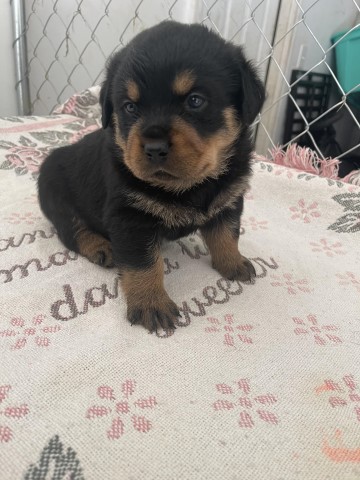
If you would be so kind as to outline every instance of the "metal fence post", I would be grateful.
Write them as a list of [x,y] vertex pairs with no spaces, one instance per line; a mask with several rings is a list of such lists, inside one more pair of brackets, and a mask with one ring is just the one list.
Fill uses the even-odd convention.
[[21,115],[27,115],[31,114],[30,94],[27,55],[25,9],[24,0],[10,0],[12,12],[13,26],[13,32],[14,38],[13,47],[15,59],[16,75],[16,83],[15,87],[17,96],[18,112]]

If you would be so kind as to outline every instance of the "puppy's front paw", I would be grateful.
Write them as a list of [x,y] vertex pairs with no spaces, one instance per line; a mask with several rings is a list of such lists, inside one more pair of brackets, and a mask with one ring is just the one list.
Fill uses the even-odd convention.
[[220,265],[214,265],[214,268],[220,272],[224,277],[230,280],[237,280],[244,281],[253,282],[256,276],[256,272],[254,267],[250,261],[245,257],[239,254],[236,258],[231,261],[227,261]]
[[156,332],[159,330],[171,331],[176,328],[175,323],[180,314],[179,310],[175,303],[170,298],[165,296],[158,301],[154,300],[148,305],[145,303],[138,303],[127,308],[127,317],[131,325],[141,324],[151,333]]

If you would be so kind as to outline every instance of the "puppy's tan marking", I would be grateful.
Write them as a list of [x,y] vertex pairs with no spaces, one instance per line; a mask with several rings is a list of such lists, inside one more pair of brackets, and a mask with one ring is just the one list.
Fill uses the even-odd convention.
[[233,108],[229,107],[223,111],[225,127],[216,133],[208,139],[203,139],[190,124],[178,117],[174,119],[172,124],[171,137],[172,151],[167,163],[168,173],[174,174],[178,179],[164,182],[157,179],[149,179],[152,184],[160,186],[169,191],[183,191],[197,184],[202,182],[207,178],[217,178],[226,171],[228,162],[227,162],[232,153],[231,147],[240,133],[240,125],[236,118],[235,112]]
[[127,94],[129,99],[133,102],[138,102],[140,98],[140,91],[138,86],[135,82],[134,80],[129,80],[126,85],[127,87]]
[[182,72],[178,74],[177,74],[173,82],[172,87],[173,92],[177,95],[184,95],[189,94],[195,82],[195,78],[194,74],[190,71],[186,70]]
[[115,128],[115,140],[117,144],[124,152],[124,162],[135,176],[155,186],[159,186],[170,192],[182,192],[210,178],[216,179],[225,172],[228,166],[228,160],[232,153],[232,147],[240,131],[240,126],[233,108],[228,106],[223,113],[225,126],[208,139],[203,139],[191,125],[179,117],[175,117],[172,122],[170,136],[171,149],[163,168],[164,172],[174,176],[165,178],[157,177],[153,166],[148,160],[143,150],[141,132],[141,118],[131,128],[126,142],[122,138],[117,117],[113,116]]
[[202,225],[206,223],[226,208],[230,208],[235,206],[240,195],[245,194],[248,189],[250,176],[246,176],[235,180],[226,190],[219,193],[214,199],[206,213],[203,213],[194,207],[190,207],[179,204],[169,204],[153,198],[145,194],[141,194],[129,191],[127,195],[131,200],[134,207],[151,214],[161,219],[168,228],[186,226],[190,224],[198,225]]
[[121,274],[121,281],[123,290],[127,300],[128,319],[133,324],[141,323],[147,329],[151,332],[161,328],[165,330],[170,330],[175,328],[175,324],[176,318],[179,314],[177,306],[170,298],[165,290],[163,283],[164,275],[164,267],[162,258],[159,255],[153,266],[147,269],[141,270],[131,270],[125,269]]
[[144,155],[141,138],[141,120],[138,120],[131,128],[128,136],[126,148],[124,152],[124,161],[125,163],[135,176],[141,179],[146,180],[146,169],[148,162]]
[[208,215],[209,219],[213,218],[225,208],[230,208],[235,206],[238,200],[239,196],[243,195],[249,190],[249,186],[250,174],[237,179],[225,190],[219,193],[214,199],[210,206],[208,211]]
[[256,274],[253,266],[245,257],[241,255],[238,249],[238,239],[232,230],[230,225],[223,223],[217,225],[212,228],[205,228],[201,229],[201,232],[206,244],[210,250],[213,266],[222,276],[231,280],[237,280],[248,281],[252,279]]
[[112,117],[114,125],[114,138],[115,142],[123,152],[126,148],[126,144],[121,134],[119,123],[118,119],[115,113],[113,113]]
[[162,303],[165,291],[163,285],[164,271],[163,262],[160,255],[152,267],[144,270],[124,270],[121,274],[121,279],[123,290],[126,296],[129,306],[131,307],[139,303],[150,306],[158,302],[160,297],[160,303]]
[[206,176],[216,178],[227,170],[227,160],[232,154],[231,147],[240,133],[240,125],[236,118],[235,110],[231,107],[227,107],[223,112],[225,123],[225,128],[214,134],[208,141],[201,159],[202,165],[207,159],[208,163],[208,167],[205,172]]
[[75,234],[75,238],[77,243],[80,254],[87,258],[91,262],[102,266],[109,267],[113,265],[112,250],[110,242],[102,236],[89,230],[82,222],[77,222],[77,230]]

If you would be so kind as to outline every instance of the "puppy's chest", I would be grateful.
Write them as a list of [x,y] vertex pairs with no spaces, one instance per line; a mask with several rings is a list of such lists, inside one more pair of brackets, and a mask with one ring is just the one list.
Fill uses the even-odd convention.
[[[207,206],[191,204],[182,204],[178,202],[164,202],[158,199],[145,194],[135,193],[130,193],[131,202],[134,207],[146,213],[150,214],[161,222],[165,230],[173,233],[176,237],[183,236],[191,232],[204,225],[221,213],[223,210],[234,208],[240,196],[244,194],[248,188],[248,177],[243,177],[234,183],[225,190],[220,192],[209,202]],[[182,232],[179,235],[174,232]]]

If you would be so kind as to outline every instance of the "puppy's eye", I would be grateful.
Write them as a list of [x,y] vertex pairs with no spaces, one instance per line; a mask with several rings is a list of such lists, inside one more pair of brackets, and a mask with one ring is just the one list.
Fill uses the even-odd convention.
[[130,114],[134,114],[138,112],[138,108],[136,104],[131,102],[127,102],[124,104],[124,108],[126,112]]
[[206,101],[205,98],[198,94],[193,94],[193,93],[189,95],[186,100],[187,107],[191,109],[199,109],[204,105]]

